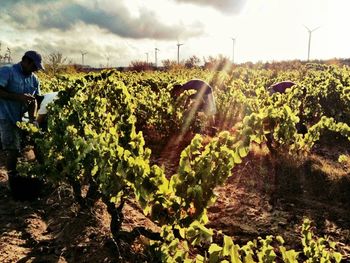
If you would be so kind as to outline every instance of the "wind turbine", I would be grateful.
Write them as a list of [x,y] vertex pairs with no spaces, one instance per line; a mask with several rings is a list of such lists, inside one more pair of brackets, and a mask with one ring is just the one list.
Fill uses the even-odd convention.
[[177,62],[179,65],[179,54],[180,46],[185,44],[181,43],[177,43]]
[[109,62],[111,58],[111,56],[108,52],[105,56],[106,60],[107,60],[107,64],[106,67],[109,68]]
[[84,66],[84,56],[89,52],[83,51],[81,51],[82,59],[82,66]]
[[234,64],[234,50],[235,46],[236,38],[231,38],[233,42],[232,56],[232,64]]
[[161,51],[157,48],[155,48],[155,67],[157,67],[157,51]]
[[317,27],[311,30],[307,27],[304,25],[304,26],[307,30],[309,34],[308,45],[308,54],[307,61],[309,61],[310,55],[311,39],[312,32],[313,32],[321,27]]
[[146,56],[146,61],[148,65],[148,57],[149,53],[147,52],[145,52]]

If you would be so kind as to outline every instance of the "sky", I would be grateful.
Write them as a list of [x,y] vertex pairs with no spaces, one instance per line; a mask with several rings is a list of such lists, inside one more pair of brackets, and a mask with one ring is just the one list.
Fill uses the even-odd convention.
[[1,47],[0,54],[4,54],[7,47],[11,48],[13,61],[19,61],[26,50],[37,50],[46,60],[49,54],[60,52],[73,63],[82,64],[82,52],[86,52],[83,63],[94,67],[105,66],[128,66],[131,61],[146,61],[155,63],[155,48],[159,49],[157,53],[157,64],[161,65],[162,60],[177,60],[178,43],[182,44],[179,49],[180,61],[196,55],[202,62],[210,56],[215,57],[222,55],[238,63],[248,62],[290,60],[297,59],[306,60],[308,55],[308,44],[309,34],[306,28],[313,29],[317,28],[311,35],[310,59],[350,58],[350,37],[347,20],[350,7],[350,0],[0,0],[0,39]]

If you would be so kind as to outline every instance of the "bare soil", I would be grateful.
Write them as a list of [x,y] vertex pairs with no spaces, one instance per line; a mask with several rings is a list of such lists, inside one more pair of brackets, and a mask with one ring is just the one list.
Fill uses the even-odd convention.
[[[327,235],[330,239],[338,241],[338,246],[345,257],[345,262],[350,262],[350,164],[340,164],[336,157],[347,149],[318,147],[308,158],[272,158],[265,149],[255,149],[244,161],[234,169],[233,174],[224,185],[216,188],[217,202],[207,209],[210,221],[208,225],[233,237],[237,243],[242,244],[259,236],[280,235],[286,240],[286,246],[300,248],[300,239],[299,230],[303,217],[308,217],[314,221],[319,236]],[[98,201],[90,211],[80,209],[73,199],[71,189],[67,186],[63,185],[58,188],[45,187],[43,197],[30,202],[13,200],[7,185],[7,175],[4,166],[4,155],[0,154],[0,262],[153,262],[143,249],[146,240],[140,238],[133,244],[124,244],[119,248],[114,245],[109,229],[110,218],[103,203]],[[158,232],[159,228],[143,215],[141,209],[129,199],[124,209],[125,218],[123,229],[130,229],[136,226],[144,226]],[[178,154],[183,148],[166,147],[153,158],[153,162],[164,165],[170,174],[176,171],[176,164],[178,160]],[[117,258],[117,249],[121,252],[122,258]]]

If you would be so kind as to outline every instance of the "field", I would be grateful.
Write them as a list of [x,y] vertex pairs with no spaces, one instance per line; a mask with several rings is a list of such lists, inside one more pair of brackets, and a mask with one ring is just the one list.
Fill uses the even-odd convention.
[[[40,197],[30,201],[14,201],[7,187],[6,171],[2,167],[0,179],[0,225],[1,233],[0,262],[345,262],[350,260],[350,150],[350,72],[348,67],[308,64],[297,69],[266,69],[238,67],[228,72],[205,71],[200,69],[163,72],[128,72],[108,71],[87,74],[79,73],[50,78],[44,75],[40,76],[43,91],[60,91],[58,100],[49,108],[48,131],[44,132],[29,124],[20,125],[27,133],[28,146],[18,168],[22,175],[40,178],[45,182]],[[198,114],[191,122],[184,102],[190,94],[187,92],[175,100],[170,97],[170,89],[177,83],[183,83],[192,78],[201,78],[213,86],[218,111],[214,120]],[[283,80],[292,80],[298,84],[286,93],[269,96],[266,87]],[[307,133],[301,134],[295,128],[299,122],[307,126]],[[36,159],[33,153],[34,144],[37,150]],[[0,161],[4,167],[4,156],[0,156]]]

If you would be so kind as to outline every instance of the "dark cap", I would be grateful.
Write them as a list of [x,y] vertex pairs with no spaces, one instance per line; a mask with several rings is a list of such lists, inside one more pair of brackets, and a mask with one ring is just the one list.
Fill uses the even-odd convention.
[[42,58],[40,54],[38,52],[34,51],[30,50],[32,51],[28,51],[23,55],[26,57],[32,59],[35,64],[38,70],[43,70],[45,69],[42,64]]

